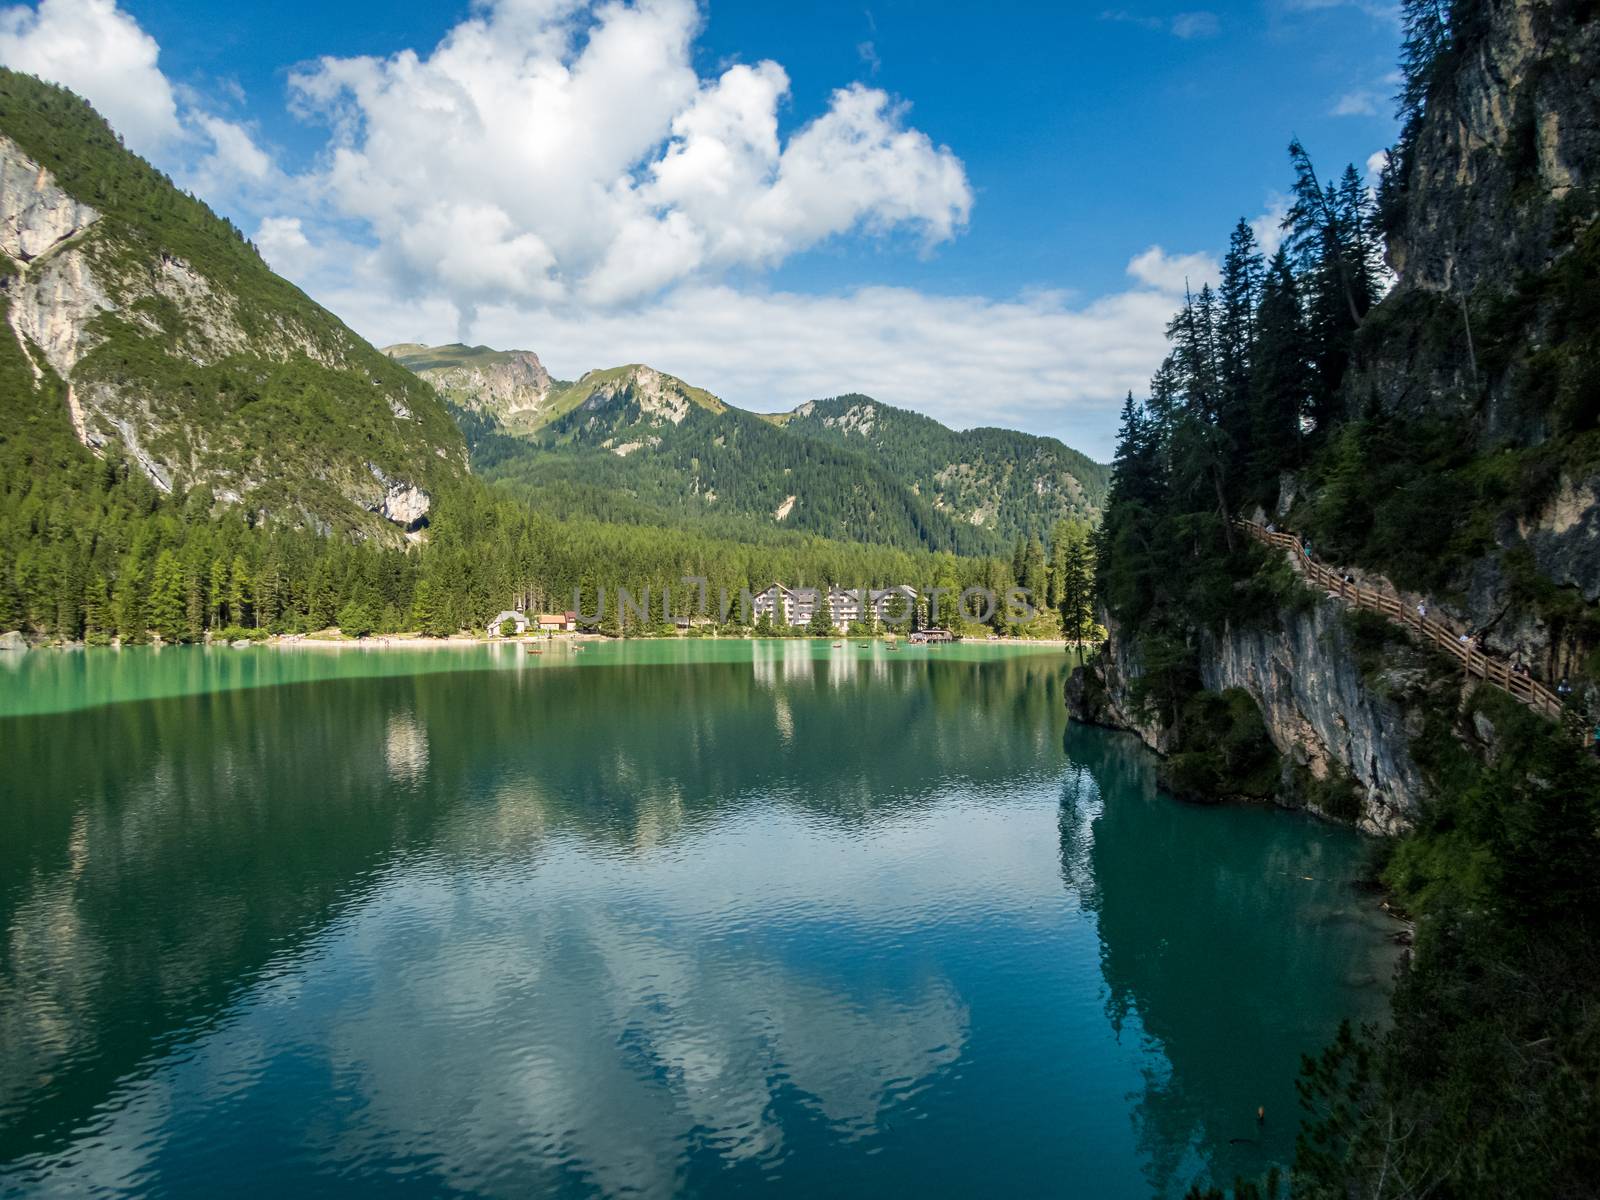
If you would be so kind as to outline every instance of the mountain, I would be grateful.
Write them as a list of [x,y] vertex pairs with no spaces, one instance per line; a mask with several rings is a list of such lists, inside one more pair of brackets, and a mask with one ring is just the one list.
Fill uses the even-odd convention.
[[791,413],[765,416],[739,409],[700,388],[641,364],[588,372],[573,384],[551,379],[534,353],[455,345],[433,347],[400,344],[384,351],[434,385],[456,410],[472,446],[474,466],[488,478],[515,483],[543,505],[610,519],[665,519],[722,525],[729,534],[779,527],[849,539],[968,553],[1003,553],[1016,536],[1044,535],[1062,517],[1096,518],[1104,495],[1105,468],[1052,439],[1000,430],[952,431],[928,418],[858,397],[808,403]]
[[591,372],[554,394],[541,428],[524,436],[486,435],[467,424],[476,467],[488,478],[519,486],[542,508],[609,519],[710,525],[731,537],[759,537],[765,530],[795,530],[841,540],[969,554],[998,553],[1001,543],[985,531],[962,525],[936,510],[890,471],[855,451],[798,435],[647,366],[633,365]]
[[547,420],[552,393],[566,385],[553,381],[535,353],[524,351],[496,351],[484,346],[470,347],[459,343],[435,347],[416,344],[401,344],[385,347],[383,353],[429,383],[451,403],[462,409],[487,414],[508,429],[532,431]]
[[[435,392],[377,351],[268,267],[235,228],[123,147],[115,132],[85,103],[65,90],[0,69],[0,296],[8,332],[0,338],[0,370],[9,382],[5,438],[40,437],[47,428],[105,458],[126,459],[160,494],[207,492],[216,503],[241,506],[256,519],[276,519],[317,529],[392,539],[424,522],[437,490],[466,474],[464,441]],[[18,428],[24,410],[35,426]]]
[[791,412],[768,418],[792,431],[867,453],[931,501],[935,509],[1012,539],[1046,531],[1059,519],[1075,517],[1096,521],[1104,503],[1108,469],[1055,439],[992,427],[955,431],[924,415],[886,405],[859,394],[805,403]]

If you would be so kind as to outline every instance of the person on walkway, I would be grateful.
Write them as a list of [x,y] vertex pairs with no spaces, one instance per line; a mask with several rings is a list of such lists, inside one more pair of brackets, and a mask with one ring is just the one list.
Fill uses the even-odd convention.
[[1425,602],[1419,602],[1416,606],[1419,628],[1425,622],[1427,614],[1427,607]]
[[1557,695],[1564,701],[1571,696],[1573,690],[1566,676],[1562,675],[1557,685],[1556,690]]

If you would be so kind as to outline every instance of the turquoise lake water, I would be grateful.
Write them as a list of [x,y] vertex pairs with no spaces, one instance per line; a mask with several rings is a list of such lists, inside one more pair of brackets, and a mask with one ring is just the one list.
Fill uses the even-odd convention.
[[3,655],[0,669],[0,1196],[658,1196],[1180,1196],[1194,1179],[1258,1174],[1293,1154],[1296,1064],[1332,1036],[1341,1017],[1379,1017],[1393,953],[1376,899],[1354,887],[1366,850],[1356,835],[1276,810],[1185,807],[1155,789],[1152,759],[1130,737],[1066,725],[1061,650],[975,646],[890,650],[819,642],[615,643],[530,657],[511,647],[404,651],[139,649]]

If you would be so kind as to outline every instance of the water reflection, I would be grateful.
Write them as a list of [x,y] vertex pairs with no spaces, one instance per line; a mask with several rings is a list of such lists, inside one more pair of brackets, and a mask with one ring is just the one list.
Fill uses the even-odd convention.
[[[1317,838],[1261,815],[1176,809],[1153,795],[1144,759],[1113,738],[1063,736],[1062,657],[868,651],[775,642],[716,647],[618,647],[597,671],[545,665],[253,687],[0,720],[10,759],[0,778],[0,1190],[208,1193],[221,1172],[260,1194],[329,1189],[499,1194],[736,1193],[759,1184],[804,1195],[1048,1191],[1073,1178],[1098,1195],[1144,1195],[1227,1158],[1225,1115],[1262,1101],[1260,1078],[1302,1049],[1300,1026],[1275,1021],[1262,993],[1330,1020],[1350,965],[1297,921],[1349,916],[1342,892],[1312,893],[1252,876],[1304,866]],[[148,656],[149,667],[190,672],[187,659]],[[167,683],[130,677],[120,676],[140,696]],[[1220,1039],[1254,1041],[1240,1056]]]
[[[276,951],[314,933],[361,896],[385,865],[429,850],[465,867],[502,857],[531,864],[554,833],[634,858],[756,802],[788,804],[831,824],[858,825],[931,803],[953,784],[990,784],[1052,767],[1034,758],[1030,725],[1012,725],[995,697],[1031,691],[1034,723],[1050,726],[1049,694],[1034,684],[1060,667],[1052,658],[905,666],[889,686],[835,685],[829,665],[802,643],[767,643],[786,663],[778,693],[762,687],[751,665],[623,666],[596,672],[447,674],[224,692],[7,721],[10,762],[0,782],[0,1032],[0,1158],[57,1144],[131,1067],[216,1018]],[[970,712],[964,727],[935,728],[928,713],[954,707]]]
[[[1376,1019],[1384,1009],[1381,984],[1392,972],[1391,919],[1356,887],[1364,853],[1360,844],[1308,819],[1256,808],[1207,809],[1181,805],[1155,791],[1154,761],[1131,736],[1074,726],[1065,743],[1073,765],[1064,781],[1060,823],[1062,879],[1095,918],[1100,938],[1108,1020],[1118,1031],[1135,1024],[1154,1051],[1142,1066],[1145,1082],[1133,1115],[1150,1185],[1158,1194],[1181,1193],[1198,1174],[1224,1181],[1260,1175],[1269,1163],[1288,1161],[1300,1119],[1292,1080],[1299,1052],[1319,1049],[1341,1018]],[[1256,1123],[1258,1106],[1270,1115],[1265,1126]]]

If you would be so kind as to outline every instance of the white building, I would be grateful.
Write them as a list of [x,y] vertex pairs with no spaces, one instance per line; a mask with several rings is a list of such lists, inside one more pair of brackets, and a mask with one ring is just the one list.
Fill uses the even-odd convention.
[[[882,589],[860,589],[830,588],[826,596],[833,625],[841,631],[850,625],[864,622],[869,609],[878,623],[908,625],[916,606],[919,593],[908,584]],[[775,626],[806,627],[824,596],[819,589],[807,587],[791,588],[781,583],[775,583],[753,596],[752,619],[758,621],[765,615]]]
[[866,589],[844,589],[835,587],[830,589],[829,596],[830,613],[834,624],[841,629],[846,629],[850,625],[862,622],[868,595]]
[[775,583],[753,597],[753,620],[758,622],[765,616],[776,626],[787,626],[796,624],[795,615],[797,604],[797,596],[795,591],[780,583]]
[[507,622],[511,622],[515,629],[515,634],[519,636],[526,633],[529,626],[529,618],[519,611],[507,610],[502,612],[491,621],[488,627],[489,637],[495,637],[500,636],[502,626]]

